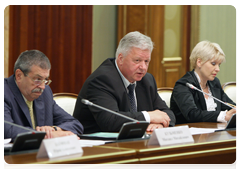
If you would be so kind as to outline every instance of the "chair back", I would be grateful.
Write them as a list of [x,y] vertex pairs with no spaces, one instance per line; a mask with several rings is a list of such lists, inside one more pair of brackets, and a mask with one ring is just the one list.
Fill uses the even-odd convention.
[[236,103],[236,82],[226,82],[228,83],[224,83],[222,86],[222,88],[226,94],[227,94],[230,99]]
[[55,93],[54,95],[53,93],[53,98],[59,106],[63,109],[68,113],[71,115],[73,115],[73,110],[74,112],[75,105],[78,95],[73,93]]
[[173,89],[172,87],[160,87],[162,88],[158,88],[157,91],[159,95],[162,99],[163,100],[165,101],[168,107],[170,107],[170,100]]

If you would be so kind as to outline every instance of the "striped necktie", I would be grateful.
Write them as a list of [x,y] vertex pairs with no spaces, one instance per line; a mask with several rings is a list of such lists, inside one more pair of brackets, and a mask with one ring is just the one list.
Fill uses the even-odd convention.
[[129,93],[128,94],[131,106],[133,112],[137,112],[136,101],[135,102],[134,92],[135,84],[130,84],[128,87]]
[[33,101],[26,101],[26,103],[28,107],[29,110],[32,123],[33,129],[35,129],[35,123],[33,109]]

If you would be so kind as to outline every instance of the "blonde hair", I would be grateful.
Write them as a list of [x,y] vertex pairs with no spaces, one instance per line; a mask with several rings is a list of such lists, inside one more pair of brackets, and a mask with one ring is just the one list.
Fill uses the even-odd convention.
[[203,64],[209,60],[213,59],[215,57],[216,60],[222,63],[223,62],[225,61],[225,55],[223,51],[219,45],[220,44],[210,42],[208,41],[201,41],[196,45],[192,51],[191,55],[190,56],[191,67],[196,68],[196,62],[199,57],[202,61]]

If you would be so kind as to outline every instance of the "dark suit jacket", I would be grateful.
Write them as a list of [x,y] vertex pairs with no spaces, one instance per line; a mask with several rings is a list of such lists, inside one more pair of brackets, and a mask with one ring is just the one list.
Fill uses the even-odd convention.
[[126,89],[125,88],[123,82],[115,65],[115,58],[105,60],[89,77],[88,77],[83,86],[79,94],[76,104],[73,116],[83,123],[84,129],[84,133],[90,133],[103,131],[107,131],[118,132],[123,124],[130,121],[129,120],[96,108],[85,105],[81,102],[81,98],[87,99],[92,102],[96,104],[117,112],[132,118],[145,121],[144,116],[141,111],[152,111],[156,109],[166,112],[169,116],[171,120],[170,125],[173,126],[175,125],[175,117],[172,111],[168,108],[166,104],[159,96],[157,92],[157,88],[155,80],[153,76],[148,73],[143,77],[141,81],[137,82],[136,90],[137,106],[138,112],[132,112],[130,109],[130,104]]
[[[35,115],[36,121],[36,126],[57,126],[65,130],[70,131],[76,134],[83,134],[83,127],[81,123],[70,115],[57,105],[53,98],[52,92],[49,86],[47,86],[41,96],[33,101],[33,107]],[[4,79],[4,120],[32,129],[32,125],[29,111],[25,101],[20,91],[15,82],[14,74],[10,77]],[[28,132],[20,128],[9,125],[4,122],[4,138],[11,138],[14,140],[18,133]]]
[[[218,105],[216,111],[207,111],[207,107],[205,101],[203,93],[200,92],[190,88],[186,86],[186,83],[189,83],[193,85],[199,89],[201,89],[200,85],[195,74],[193,69],[191,72],[187,72],[183,77],[176,82],[171,98],[170,107],[172,111],[173,111],[176,117],[176,123],[178,124],[182,123],[201,122],[216,122],[220,111],[223,111],[231,109],[231,108],[217,101],[214,102]],[[235,105],[235,103],[226,95],[222,89],[220,82],[218,78],[216,78],[212,81],[207,81],[213,96],[225,102],[227,102]]]

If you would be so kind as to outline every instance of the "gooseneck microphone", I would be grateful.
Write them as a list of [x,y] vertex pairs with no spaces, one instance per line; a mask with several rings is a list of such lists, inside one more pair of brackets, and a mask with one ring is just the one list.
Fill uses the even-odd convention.
[[90,100],[82,99],[81,102],[87,105],[96,107],[111,113],[122,117],[129,120],[136,122],[140,122],[138,120],[128,117],[119,113],[103,107],[95,104],[89,101]]
[[145,121],[139,121],[130,117],[123,115],[119,113],[103,107],[95,104],[91,102],[90,101],[85,99],[81,99],[81,102],[89,106],[93,106],[103,110],[109,112],[113,114],[124,118],[131,121],[131,122],[124,123],[121,128],[119,132],[118,137],[115,139],[120,140],[134,138],[142,138],[143,136],[146,138],[150,137],[146,134],[146,130],[149,124],[149,122]]
[[204,94],[209,95],[207,96],[211,97],[221,103],[222,103],[227,106],[231,108],[236,110],[237,109],[233,107],[227,103],[220,100],[216,98],[210,94],[206,93],[203,91],[197,88],[191,84],[190,83],[186,83],[186,87],[187,86],[192,89],[196,90],[203,93]]
[[4,120],[5,121],[3,122],[8,124],[19,128],[22,129],[32,132],[34,135],[35,132],[39,132],[38,131],[24,127],[25,126],[21,126],[17,124]]
[[14,140],[12,147],[8,148],[9,150],[7,151],[12,152],[28,150],[37,149],[41,146],[40,145],[46,134],[46,132],[42,132],[31,129],[25,127],[8,121],[4,120],[4,123],[17,127],[25,130],[29,132],[25,132],[17,134],[17,135]]

